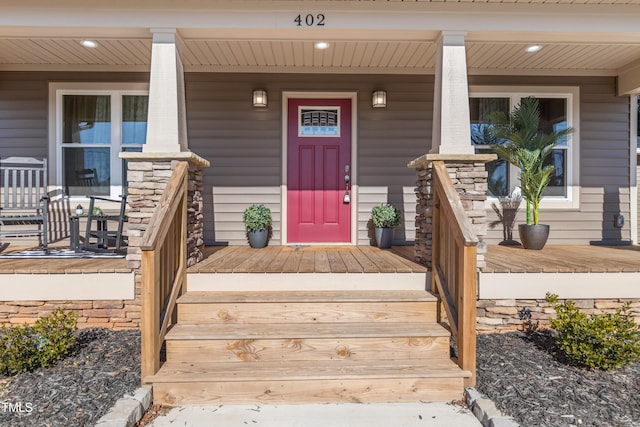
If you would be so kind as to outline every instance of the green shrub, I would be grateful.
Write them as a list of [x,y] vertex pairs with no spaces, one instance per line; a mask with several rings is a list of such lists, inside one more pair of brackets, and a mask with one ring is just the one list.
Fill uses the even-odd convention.
[[272,224],[271,210],[262,204],[254,204],[244,210],[243,215],[243,219],[247,232],[265,230]]
[[372,208],[372,220],[376,228],[390,228],[398,226],[402,220],[402,212],[395,207],[389,204],[381,204]]
[[39,367],[46,367],[50,366],[67,355],[76,343],[75,332],[77,328],[77,315],[73,312],[65,312],[62,308],[57,308],[50,315],[39,318],[33,326],[23,325],[8,327],[3,324],[0,330],[0,372],[6,375],[10,375],[33,370]]
[[550,319],[550,324],[558,332],[555,341],[569,361],[579,366],[605,370],[616,369],[640,360],[640,329],[629,314],[629,305],[625,304],[622,308],[616,309],[615,313],[605,313],[588,316],[579,310],[572,301],[567,300],[562,304],[558,302],[558,295],[547,293],[546,300],[552,304],[557,314],[557,319]]

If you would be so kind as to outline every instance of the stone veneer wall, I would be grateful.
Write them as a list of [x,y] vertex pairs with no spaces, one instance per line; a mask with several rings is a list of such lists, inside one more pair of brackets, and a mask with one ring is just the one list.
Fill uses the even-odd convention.
[[[170,178],[176,163],[172,160],[136,161],[129,159],[127,176],[128,180],[128,214],[129,220],[127,230],[129,241],[127,253],[127,260],[129,267],[135,270],[140,268],[141,262],[141,251],[139,246],[161,196]],[[188,181],[187,209],[188,213],[187,234],[187,265],[191,266],[201,261],[203,257],[204,242],[203,229],[202,169],[196,164],[190,162],[189,166]]]
[[12,301],[0,302],[0,324],[34,324],[39,317],[49,315],[56,307],[76,312],[78,316],[78,328],[87,328],[137,329],[140,325],[141,311],[141,306],[139,298],[135,300],[113,300],[73,301],[68,302],[62,301]]
[[486,250],[486,244],[483,239],[487,232],[487,212],[485,206],[487,186],[487,173],[485,169],[485,163],[494,159],[494,155],[444,155],[428,154],[410,163],[409,167],[416,169],[417,177],[416,194],[417,198],[416,217],[416,232],[415,243],[416,261],[431,269],[432,243],[432,194],[431,190],[432,172],[432,161],[440,159],[444,162],[454,186],[460,198],[463,207],[477,234],[479,241],[477,248],[477,265],[479,269],[485,268],[484,254]]
[[[531,315],[531,321],[534,323],[539,322],[540,327],[549,327],[548,319],[555,316],[555,311],[549,303],[544,300],[512,299],[488,300],[477,300],[477,329],[479,333],[486,332],[507,332],[522,328],[523,322],[520,318],[519,312],[528,310]],[[640,324],[640,299],[571,299],[580,310],[586,314],[614,313],[617,308],[621,308],[627,301],[631,307],[630,313],[636,323]]]

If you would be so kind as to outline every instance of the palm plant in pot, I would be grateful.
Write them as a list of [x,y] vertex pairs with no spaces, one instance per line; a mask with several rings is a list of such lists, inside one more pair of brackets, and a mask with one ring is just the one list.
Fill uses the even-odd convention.
[[372,208],[372,220],[375,227],[375,234],[378,247],[382,249],[387,249],[392,246],[393,236],[393,229],[402,222],[402,212],[395,207],[389,204],[381,204]]
[[271,210],[262,204],[253,204],[244,210],[243,215],[243,219],[247,233],[249,243],[252,248],[262,248],[266,246],[269,232],[272,222]]
[[540,130],[540,113],[538,99],[531,97],[523,99],[519,105],[509,114],[502,112],[497,112],[491,115],[492,130],[496,137],[507,142],[493,145],[498,156],[517,167],[520,171],[520,182],[521,194],[525,201],[526,213],[526,224],[519,224],[519,233],[523,246],[527,249],[542,249],[546,243],[549,233],[549,225],[539,224],[539,207],[545,191],[555,170],[555,165],[547,160],[560,139],[573,132],[572,127],[543,134]]

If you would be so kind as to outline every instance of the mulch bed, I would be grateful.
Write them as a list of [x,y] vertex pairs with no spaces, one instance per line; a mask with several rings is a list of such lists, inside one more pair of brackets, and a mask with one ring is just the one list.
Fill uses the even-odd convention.
[[527,334],[519,332],[503,334],[479,335],[477,345],[477,389],[496,403],[499,410],[511,416],[523,426],[568,426],[572,425],[589,426],[640,426],[640,362],[628,367],[608,372],[578,368],[564,363],[547,330]]
[[0,426],[18,427],[23,426],[92,426],[125,394],[134,392],[140,385],[140,331],[115,331],[104,329],[82,329],[77,332],[78,342],[71,355],[54,366],[10,377],[0,376]]

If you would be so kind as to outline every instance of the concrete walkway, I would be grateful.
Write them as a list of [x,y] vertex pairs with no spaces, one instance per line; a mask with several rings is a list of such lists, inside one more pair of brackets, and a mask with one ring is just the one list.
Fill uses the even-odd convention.
[[482,425],[471,412],[465,407],[442,403],[404,403],[400,404],[317,404],[295,405],[236,405],[214,406],[189,406],[172,408],[166,415],[158,417],[150,426],[157,427],[194,426],[229,427],[263,426],[284,427],[390,427],[416,427],[420,426],[439,427],[477,427]]

